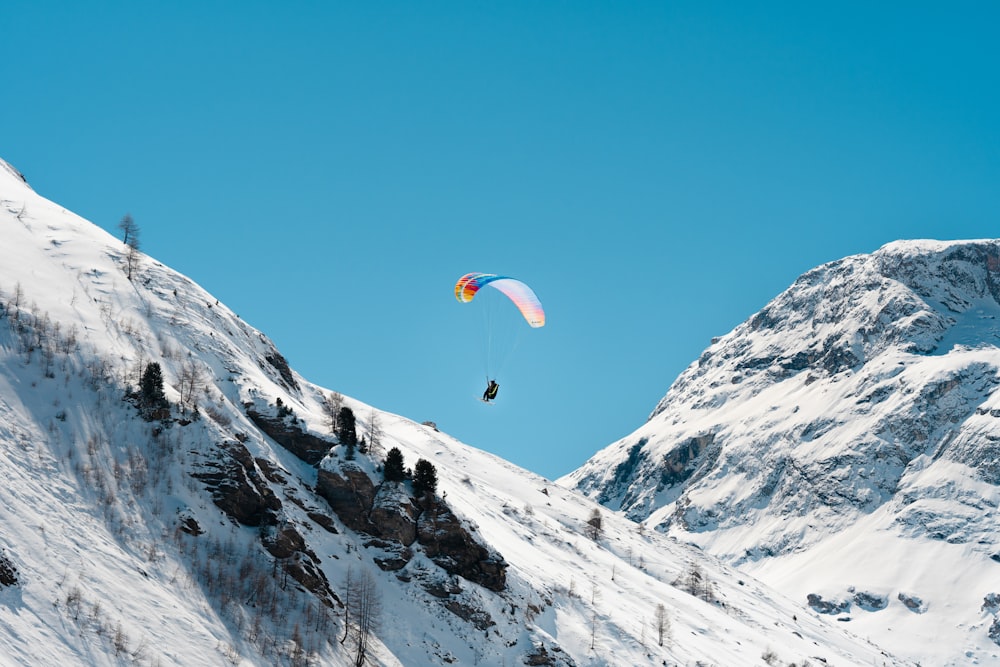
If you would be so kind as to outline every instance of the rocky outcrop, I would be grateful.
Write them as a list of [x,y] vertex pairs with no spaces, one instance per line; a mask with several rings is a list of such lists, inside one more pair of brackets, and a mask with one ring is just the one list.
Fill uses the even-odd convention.
[[246,404],[246,415],[269,437],[303,461],[312,465],[318,464],[329,451],[333,443],[325,439],[307,432],[300,427],[298,421],[286,414],[271,416],[263,414],[254,409],[253,404]]
[[906,593],[900,592],[896,598],[909,610],[915,613],[924,613],[927,609],[927,604],[919,597]]
[[505,588],[506,564],[501,557],[474,538],[469,529],[450,509],[441,498],[434,498],[424,501],[425,509],[417,521],[417,540],[424,548],[425,553],[438,565],[448,572],[459,576],[494,591],[500,591]]
[[494,591],[502,591],[506,585],[506,564],[500,555],[486,546],[473,535],[474,529],[456,516],[442,499],[436,497],[426,498],[418,502],[410,496],[404,484],[389,482],[376,487],[366,472],[351,462],[342,462],[335,470],[319,469],[316,492],[328,501],[332,509],[348,528],[377,538],[368,544],[378,547],[383,553],[375,559],[383,570],[400,570],[412,556],[411,544],[418,543],[428,557],[447,572]]
[[575,662],[560,647],[556,646],[548,647],[544,644],[540,644],[534,647],[533,651],[524,658],[524,664],[533,667],[575,667]]
[[[304,539],[294,525],[280,520],[282,503],[268,484],[268,480],[244,445],[238,442],[228,442],[217,449],[217,456],[204,462],[193,476],[203,482],[212,494],[213,502],[228,516],[241,525],[261,528],[261,543],[287,574],[328,606],[339,603],[319,565],[319,559],[308,547]],[[195,537],[203,532],[192,517],[182,517],[180,529]]]
[[987,632],[988,636],[995,644],[1000,645],[1000,617],[994,618]]
[[202,481],[211,492],[213,501],[220,509],[241,525],[250,526],[272,525],[276,524],[276,516],[282,506],[281,502],[268,485],[245,446],[237,442],[230,442],[219,447],[217,457],[202,464],[199,471],[191,474]]
[[0,553],[0,586],[14,586],[19,583],[18,571],[15,565],[5,553]]
[[812,593],[807,595],[807,604],[818,613],[835,615],[849,612],[851,608],[851,602],[847,600],[826,600],[820,595]]
[[286,523],[265,532],[261,539],[263,545],[280,563],[285,572],[329,607],[333,607],[335,602],[340,605],[339,598],[334,594],[325,575],[319,566],[319,559],[309,546],[293,524]]
[[352,530],[371,535],[377,534],[369,519],[369,513],[373,505],[376,489],[370,477],[360,468],[347,463],[341,465],[337,471],[326,470],[321,468],[318,472],[316,490],[319,495],[325,499],[343,524]]
[[265,355],[264,359],[271,367],[277,370],[282,382],[286,388],[290,390],[299,391],[300,388],[290,368],[286,359],[276,350],[272,350],[270,353]]
[[397,542],[409,547],[417,538],[417,519],[420,515],[421,509],[414,504],[402,483],[384,482],[377,490],[369,516],[369,519],[376,536]]

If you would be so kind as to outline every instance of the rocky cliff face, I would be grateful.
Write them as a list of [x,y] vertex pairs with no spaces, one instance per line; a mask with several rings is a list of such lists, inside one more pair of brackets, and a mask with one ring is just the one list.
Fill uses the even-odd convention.
[[[987,528],[977,512],[946,516],[928,506],[926,495],[959,497],[964,507],[989,506],[990,499],[967,491],[930,489],[920,482],[921,472],[943,460],[961,465],[970,479],[998,484],[1000,395],[997,391],[1000,362],[1000,242],[898,242],[869,255],[850,257],[809,271],[753,317],[716,341],[678,378],[642,428],[600,453],[569,478],[579,489],[638,520],[649,519],[661,529],[697,533],[752,526],[765,514],[810,517],[811,528],[771,529],[730,545],[727,555],[737,561],[803,548],[822,532],[839,527],[856,515],[890,505],[898,523],[910,532],[957,542],[978,542]],[[979,548],[997,550],[991,542]]]
[[474,527],[458,518],[441,498],[430,496],[420,499],[412,498],[403,483],[383,482],[377,485],[361,465],[350,461],[340,461],[332,457],[318,473],[317,493],[326,499],[340,520],[351,529],[378,539],[377,543],[386,553],[376,561],[383,570],[399,570],[412,558],[411,545],[416,543],[430,559],[449,574],[456,575],[494,591],[503,591],[506,584],[506,564],[500,555],[474,536]]

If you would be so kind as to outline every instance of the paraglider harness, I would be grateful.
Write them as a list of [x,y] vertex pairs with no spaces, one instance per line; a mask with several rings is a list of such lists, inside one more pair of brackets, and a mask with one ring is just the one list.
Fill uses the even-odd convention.
[[483,401],[489,401],[495,399],[498,391],[499,387],[495,380],[489,380],[489,384],[485,391],[483,395]]

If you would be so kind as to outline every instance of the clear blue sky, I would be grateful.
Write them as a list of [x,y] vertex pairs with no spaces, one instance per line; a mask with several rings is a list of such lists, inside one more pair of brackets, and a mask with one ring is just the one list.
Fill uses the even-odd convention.
[[[126,211],[140,224],[143,250],[197,281],[274,340],[293,366],[311,381],[419,421],[434,419],[443,430],[550,478],[569,472],[597,450],[640,426],[679,373],[711,342],[744,320],[811,267],[903,238],[1000,238],[1000,5],[990,2],[482,2],[59,2],[6,0],[0,10],[0,155],[23,171],[36,190],[113,232]],[[502,272],[531,283],[547,308],[548,325],[525,335],[501,376],[499,402],[490,408],[475,401],[484,386],[482,358],[469,339],[481,332],[480,320],[452,297],[454,281],[468,271]]]

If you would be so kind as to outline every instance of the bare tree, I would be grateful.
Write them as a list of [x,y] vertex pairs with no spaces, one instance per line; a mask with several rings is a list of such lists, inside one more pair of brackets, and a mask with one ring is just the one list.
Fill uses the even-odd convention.
[[596,508],[594,508],[584,528],[585,534],[591,539],[596,541],[601,536],[603,527],[602,522],[602,517],[600,511]]
[[592,588],[591,605],[591,639],[590,650],[593,651],[596,646],[596,640],[599,623],[599,618],[597,604],[600,598],[600,592],[597,587],[596,583],[594,583]]
[[714,585],[707,575],[697,563],[691,562],[688,570],[680,575],[672,584],[676,587],[686,592],[707,602],[715,602]]
[[199,365],[190,356],[182,365],[179,377],[180,387],[181,403],[193,407],[195,394],[204,387],[205,379],[203,371]]
[[348,636],[351,624],[350,622],[353,616],[353,603],[352,592],[354,588],[354,571],[353,566],[348,565],[347,571],[345,575],[345,584],[344,603],[345,613],[344,634],[339,641],[343,646]]
[[126,213],[119,223],[118,227],[123,231],[123,241],[127,247],[126,254],[126,270],[128,279],[131,280],[134,272],[137,268],[140,260],[139,243],[139,227],[130,214]]
[[322,409],[326,417],[327,423],[331,433],[335,435],[338,431],[339,421],[339,414],[343,404],[344,398],[342,394],[334,391],[324,398]]
[[657,633],[658,645],[663,647],[665,639],[669,637],[670,627],[670,621],[665,607],[662,603],[657,605],[655,616],[654,625]]
[[18,321],[20,316],[20,309],[25,297],[24,291],[19,281],[15,285],[13,294],[7,305],[8,311],[13,311],[12,320]]
[[134,273],[138,268],[141,256],[138,246],[130,244],[127,246],[126,257],[126,271],[128,280],[132,280]]
[[366,569],[353,579],[349,578],[349,589],[347,597],[352,602],[346,608],[347,621],[355,648],[354,661],[355,667],[363,667],[368,656],[370,637],[378,630],[381,617],[381,601],[374,576]]
[[290,662],[293,667],[302,667],[308,664],[308,660],[306,652],[303,647],[303,640],[299,625],[296,623],[293,629],[291,640]]
[[367,425],[367,440],[370,455],[376,459],[381,458],[381,442],[384,432],[381,425],[381,421],[379,416],[373,408],[370,415],[370,418]]
[[123,241],[126,245],[130,245],[130,241],[135,241],[137,246],[138,235],[139,231],[138,226],[134,219],[130,213],[126,213],[120,221],[117,227],[123,232]]

